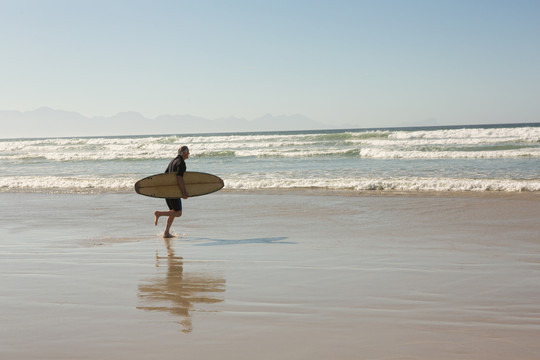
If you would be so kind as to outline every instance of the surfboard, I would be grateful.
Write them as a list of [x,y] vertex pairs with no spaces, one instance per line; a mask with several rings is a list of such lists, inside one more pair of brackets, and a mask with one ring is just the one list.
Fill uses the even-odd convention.
[[[144,178],[135,183],[135,191],[139,194],[151,197],[162,198],[182,198],[182,194],[177,182],[176,173],[163,173]],[[185,172],[183,177],[186,189],[190,197],[205,195],[218,191],[224,187],[224,183],[222,179],[215,175],[199,172]]]

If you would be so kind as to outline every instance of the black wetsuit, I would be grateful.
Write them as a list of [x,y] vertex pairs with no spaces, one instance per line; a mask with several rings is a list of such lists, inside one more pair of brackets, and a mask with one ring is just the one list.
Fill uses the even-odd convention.
[[[186,165],[185,161],[181,155],[179,155],[171,161],[164,173],[175,172],[179,176],[183,177],[186,170]],[[170,210],[181,211],[182,207],[181,198],[167,199],[166,198],[166,202]]]

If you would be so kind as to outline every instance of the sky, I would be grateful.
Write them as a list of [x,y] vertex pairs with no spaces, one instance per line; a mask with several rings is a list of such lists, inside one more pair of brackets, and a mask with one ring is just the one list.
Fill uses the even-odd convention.
[[[211,119],[236,117],[250,120],[267,114],[280,115],[299,114],[330,126],[378,127],[430,123],[442,125],[530,122],[540,122],[540,1],[534,0],[386,0],[382,1],[308,0],[214,0],[174,1],[152,0],[0,0],[0,110],[27,112],[43,107],[80,113],[87,117],[111,115],[132,110],[148,118],[164,115],[191,115]],[[15,128],[25,124],[1,124]]]

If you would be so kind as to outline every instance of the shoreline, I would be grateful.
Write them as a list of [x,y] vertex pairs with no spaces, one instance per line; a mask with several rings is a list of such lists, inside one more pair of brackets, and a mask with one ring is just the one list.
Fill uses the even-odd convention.
[[[252,189],[232,189],[222,188],[218,193],[225,194],[275,195],[287,195],[326,196],[365,197],[435,197],[476,197],[480,198],[484,197],[516,198],[521,198],[540,199],[540,192],[534,191],[453,191],[413,190],[408,191],[404,190],[357,190],[335,189],[306,188]],[[104,190],[94,190],[82,189],[79,191],[31,191],[22,189],[17,191],[10,190],[6,191],[0,190],[0,195],[4,194],[49,195],[112,195],[116,194],[121,195],[129,195],[127,194],[139,195],[133,190],[118,191]]]
[[290,194],[314,196],[335,196],[358,197],[382,196],[397,197],[481,197],[524,198],[529,197],[535,199],[540,199],[540,192],[532,191],[509,192],[503,191],[438,191],[424,190],[414,191],[392,190],[361,190],[321,189],[299,188],[291,188],[285,189],[257,189],[253,190],[223,189],[219,191],[224,193],[253,194]]

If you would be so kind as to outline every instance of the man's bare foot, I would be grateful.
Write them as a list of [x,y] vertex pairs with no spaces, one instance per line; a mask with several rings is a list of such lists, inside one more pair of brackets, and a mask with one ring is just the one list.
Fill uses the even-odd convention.
[[154,212],[155,218],[155,224],[157,227],[158,223],[159,217],[158,215],[158,212],[156,211]]
[[172,238],[175,236],[169,233],[164,233],[163,236],[163,238]]

